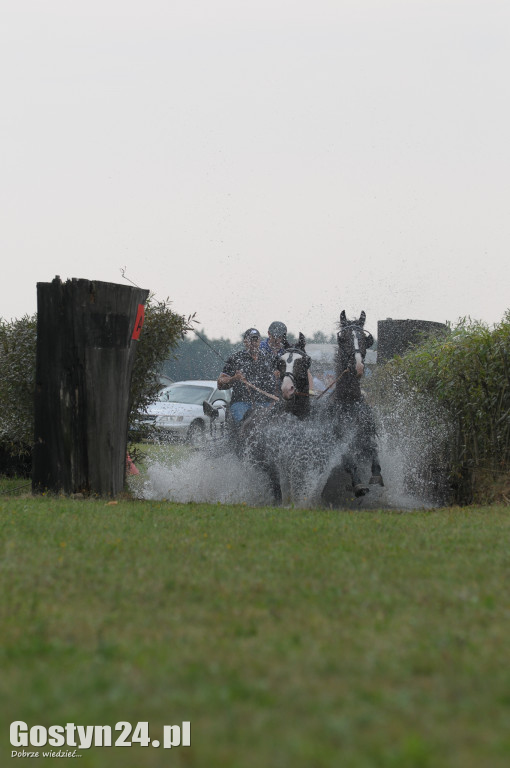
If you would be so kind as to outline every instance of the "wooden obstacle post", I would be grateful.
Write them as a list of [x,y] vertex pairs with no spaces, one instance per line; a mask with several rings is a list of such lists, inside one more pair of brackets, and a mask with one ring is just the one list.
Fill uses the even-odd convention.
[[114,496],[121,492],[124,486],[131,379],[137,343],[143,322],[143,307],[150,291],[123,285],[74,278],[63,283],[57,276],[52,283],[37,283],[37,301],[38,305],[34,440],[32,472],[32,490],[36,493],[46,491]]
[[377,350],[377,363],[384,363],[397,355],[404,355],[411,345],[418,344],[423,340],[424,334],[439,333],[444,333],[447,326],[443,323],[411,319],[399,320],[389,318],[378,322],[378,326],[377,339],[378,343]]

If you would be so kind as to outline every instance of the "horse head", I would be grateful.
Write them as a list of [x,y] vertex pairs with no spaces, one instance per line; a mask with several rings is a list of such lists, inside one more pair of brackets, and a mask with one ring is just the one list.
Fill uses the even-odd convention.
[[306,341],[303,334],[299,332],[299,340],[295,347],[288,346],[277,358],[277,369],[280,375],[281,387],[282,396],[284,400],[289,401],[299,394],[308,395],[309,391],[308,380],[308,369],[310,368],[311,358],[306,354],[305,347]]
[[364,363],[367,350],[373,345],[374,340],[372,335],[363,329],[366,318],[366,313],[362,311],[359,318],[354,320],[348,320],[343,309],[340,316],[340,329],[337,334],[339,367],[342,369],[340,373],[347,371],[359,379],[363,375],[364,369]]

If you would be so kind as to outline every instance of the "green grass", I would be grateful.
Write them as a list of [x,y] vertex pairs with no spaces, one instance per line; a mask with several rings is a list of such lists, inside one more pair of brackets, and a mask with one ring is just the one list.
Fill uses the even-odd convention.
[[15,477],[11,478],[0,475],[0,500],[3,496],[12,495],[30,492],[31,488],[31,479]]
[[510,760],[510,509],[506,507],[474,508],[405,513],[314,511],[128,501],[114,503],[21,495],[0,496],[1,558],[0,657],[1,765],[9,759],[8,726],[14,719],[45,726],[70,722],[85,725],[148,721],[152,738],[161,738],[162,725],[191,721],[191,748],[94,748],[82,751],[79,768],[183,766],[215,768],[357,768],[373,766],[384,768],[471,768],[507,766]]

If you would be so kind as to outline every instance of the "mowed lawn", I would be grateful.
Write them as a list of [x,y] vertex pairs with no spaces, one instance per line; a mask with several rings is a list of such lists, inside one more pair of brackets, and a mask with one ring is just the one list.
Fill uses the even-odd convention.
[[[12,759],[8,725],[16,719],[31,725],[99,725],[148,721],[151,739],[162,739],[162,726],[191,722],[191,747],[95,747],[81,751],[78,768],[176,766],[215,768],[427,767],[483,768],[510,765],[510,507],[452,509],[406,513],[321,511],[125,501],[115,503],[57,498],[0,496],[1,554],[0,697],[1,719],[0,766]],[[36,765],[55,764],[54,759],[40,757]]]

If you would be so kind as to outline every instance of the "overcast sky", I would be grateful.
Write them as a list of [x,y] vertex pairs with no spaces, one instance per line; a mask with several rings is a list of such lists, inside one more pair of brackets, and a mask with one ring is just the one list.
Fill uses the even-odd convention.
[[123,283],[121,268],[132,281],[172,300],[175,311],[187,315],[194,312],[208,336],[237,339],[241,331],[255,324],[263,333],[274,318],[285,321],[293,333],[333,332],[341,309],[354,316],[365,308],[369,330],[385,317],[453,321],[466,315],[495,324],[510,306],[510,1],[496,0],[138,0],[0,0],[0,249],[2,257],[0,316],[9,319],[36,311],[36,283],[75,277]]

